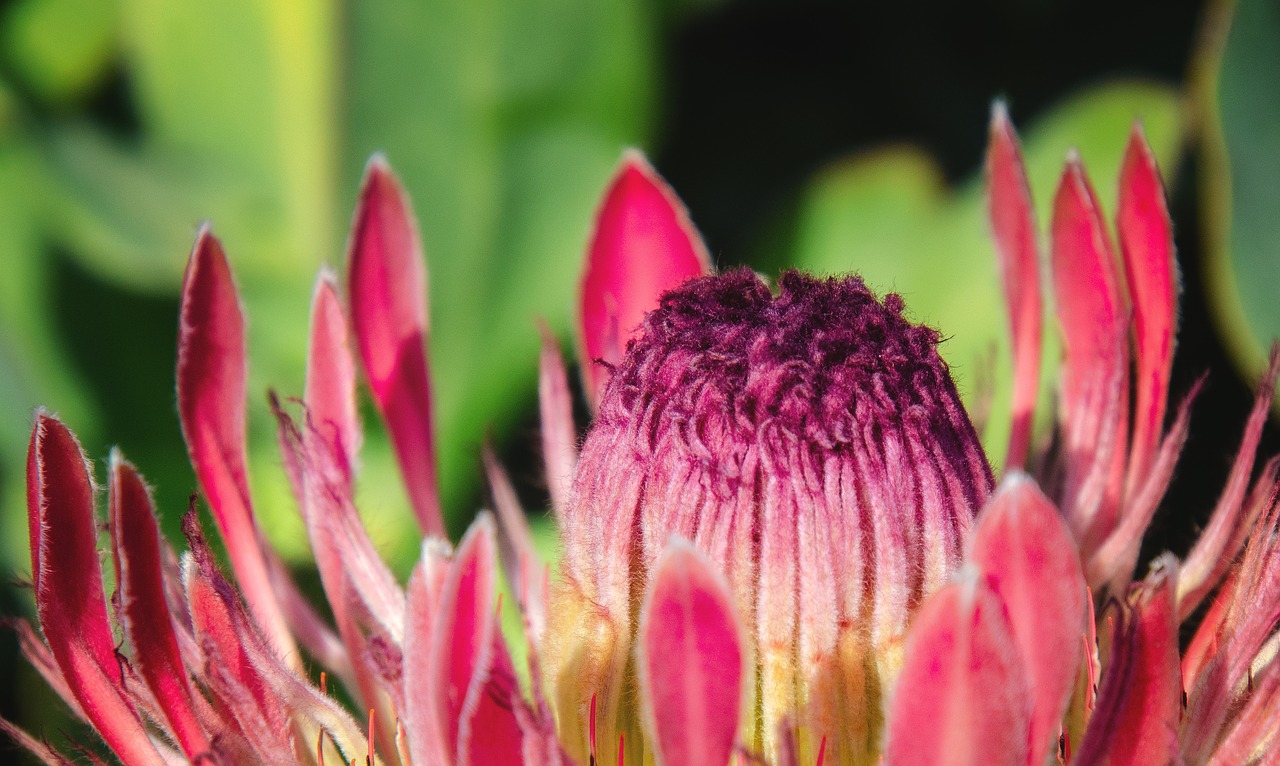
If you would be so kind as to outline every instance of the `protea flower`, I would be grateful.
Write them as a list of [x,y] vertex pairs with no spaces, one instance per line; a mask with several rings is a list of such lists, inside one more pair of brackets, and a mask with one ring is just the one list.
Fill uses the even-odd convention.
[[[454,550],[444,539],[434,475],[422,257],[406,199],[383,161],[370,163],[352,230],[345,302],[332,274],[321,274],[314,293],[306,391],[296,404],[273,398],[287,473],[305,521],[333,619],[331,625],[306,603],[256,528],[244,471],[244,326],[226,258],[208,230],[199,235],[184,279],[178,377],[180,417],[198,479],[225,543],[239,592],[221,575],[192,511],[184,521],[189,550],[176,557],[159,536],[145,483],[120,455],[110,457],[108,505],[117,593],[109,617],[96,546],[93,479],[73,434],[51,414],[37,413],[27,474],[33,582],[42,633],[19,626],[26,656],[124,764],[373,762],[393,764],[802,764],[1273,763],[1280,718],[1280,673],[1274,661],[1280,598],[1276,460],[1250,484],[1255,452],[1280,364],[1274,355],[1213,520],[1183,562],[1166,553],[1133,585],[1139,542],[1164,494],[1185,438],[1192,391],[1165,432],[1176,306],[1176,266],[1160,178],[1138,128],[1121,171],[1118,258],[1078,158],[1069,158],[1054,207],[1050,262],[1064,349],[1056,423],[1047,447],[1032,449],[1042,315],[1036,228],[1014,133],[997,107],[988,162],[993,227],[1009,298],[1016,376],[1011,446],[997,484],[937,348],[938,333],[912,323],[900,297],[876,295],[858,279],[782,274],[775,289],[746,270],[711,276],[708,254],[676,196],[637,153],[626,155],[603,201],[590,247],[582,300],[584,386],[596,417],[579,451],[566,372],[553,342],[543,344],[540,390],[547,475],[564,551],[557,572],[540,563],[502,467],[485,455],[497,515],[481,514]],[[358,366],[388,427],[426,542],[407,587],[396,582],[365,535],[352,498],[361,433],[354,402]],[[520,683],[494,612],[499,559],[518,597],[530,650],[529,683]],[[5,730],[48,763],[69,762],[46,744],[4,723]],[[326,671],[341,681],[362,712],[351,716],[327,692]],[[1203,611],[1189,645],[1179,650],[1180,626]]]

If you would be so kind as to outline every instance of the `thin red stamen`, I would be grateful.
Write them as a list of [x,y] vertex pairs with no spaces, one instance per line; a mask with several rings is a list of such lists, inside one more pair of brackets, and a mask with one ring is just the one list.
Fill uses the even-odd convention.
[[589,752],[591,764],[594,764],[596,759],[596,697],[593,693],[590,704],[589,717]]
[[827,741],[825,734],[820,742],[820,747],[815,766],[823,766]]
[[368,743],[367,766],[373,766],[374,762],[375,744],[375,712],[374,708],[370,708],[368,714]]

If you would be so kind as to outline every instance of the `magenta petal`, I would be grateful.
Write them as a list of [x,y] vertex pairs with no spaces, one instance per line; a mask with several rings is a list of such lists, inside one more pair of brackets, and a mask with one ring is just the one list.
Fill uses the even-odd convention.
[[191,759],[209,750],[209,742],[197,721],[193,709],[192,696],[166,600],[160,537],[149,490],[132,465],[113,452],[110,469],[109,512],[122,614],[128,636],[134,647],[133,663],[145,680],[184,753]]
[[255,618],[283,655],[293,654],[294,644],[270,583],[253,514],[247,481],[245,428],[246,366],[245,331],[238,295],[221,245],[206,227],[200,231],[187,266],[182,290],[177,372],[177,391],[180,419],[190,458],[224,541],[238,581]]
[[1022,468],[1030,445],[1032,424],[1038,389],[1042,333],[1042,306],[1039,257],[1035,216],[1018,140],[1003,103],[998,102],[993,109],[986,166],[990,220],[999,257],[1009,313],[1014,371],[1011,436],[1005,463],[1007,468]]
[[582,284],[580,311],[583,379],[589,401],[595,408],[610,373],[597,360],[613,365],[619,362],[628,340],[634,335],[646,311],[657,307],[660,295],[690,278],[711,272],[710,257],[682,202],[639,151],[627,151],[616,170],[599,209],[589,246]]
[[427,322],[426,273],[420,240],[405,192],[383,158],[375,155],[367,167],[349,240],[348,285],[354,331],[360,358],[377,407],[388,426],[411,502],[421,526],[429,535],[442,535],[444,530],[438,493],[432,422],[431,392],[426,354]]
[[1026,475],[1015,472],[1005,479],[978,520],[969,557],[983,573],[987,583],[1005,604],[1012,632],[1032,690],[1032,712],[1029,742],[1029,764],[1043,763],[1050,747],[1056,744],[1062,719],[1079,665],[1086,613],[1086,587],[1076,546],[1057,510]]
[[573,420],[572,401],[565,365],[555,338],[544,326],[539,371],[539,398],[542,445],[547,484],[553,511],[561,518],[565,512],[578,456],[576,427]]
[[1123,479],[1128,403],[1128,310],[1116,261],[1096,199],[1078,156],[1069,157],[1055,200],[1052,227],[1052,273],[1063,340],[1063,361],[1060,398],[1060,419],[1064,426],[1064,448],[1072,460],[1067,469],[1064,510],[1087,554],[1113,528]]
[[1134,431],[1127,484],[1131,488],[1140,482],[1154,458],[1166,410],[1173,354],[1179,284],[1171,224],[1162,182],[1154,158],[1139,125],[1134,125],[1120,174],[1117,230],[1132,304],[1136,375]]
[[674,538],[658,559],[640,615],[637,662],[645,712],[658,762],[668,766],[692,766],[727,763],[736,741],[739,717],[744,698],[743,680],[745,673],[742,630],[728,586],[691,544]]
[[520,692],[513,686],[513,677],[501,671],[510,669],[499,631],[496,610],[496,535],[492,516],[481,514],[460,543],[440,593],[437,613],[433,621],[426,692],[427,703],[433,707],[436,722],[458,766],[520,762],[520,732],[513,709]]
[[885,763],[894,766],[998,766],[1022,766],[1029,762],[1027,736],[1032,706],[1024,670],[999,599],[980,578],[962,573],[959,580],[945,587],[926,602],[916,617],[908,637],[903,666],[889,708]]
[[1089,725],[1074,763],[1083,766],[1105,763],[1111,766],[1161,766],[1175,762],[1183,694],[1178,657],[1178,627],[1176,601],[1177,561],[1171,554],[1166,554],[1153,565],[1152,573],[1130,597],[1131,613],[1116,628],[1110,660]]
[[126,695],[112,631],[108,620],[96,542],[92,480],[84,455],[74,435],[56,419],[40,411],[36,417],[28,454],[28,495],[33,576],[37,609],[44,636],[67,686],[86,717],[108,745],[126,764],[159,765],[164,763],[145,734],[142,723]]

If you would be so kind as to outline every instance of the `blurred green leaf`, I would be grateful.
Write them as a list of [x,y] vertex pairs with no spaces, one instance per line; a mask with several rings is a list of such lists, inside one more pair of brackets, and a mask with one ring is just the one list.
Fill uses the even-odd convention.
[[[822,273],[859,272],[874,291],[901,293],[913,318],[940,329],[946,339],[941,348],[971,409],[980,417],[987,413],[984,441],[991,455],[1002,455],[1006,444],[1011,377],[1003,296],[993,247],[989,240],[983,180],[975,177],[953,190],[947,188],[932,161],[917,150],[899,147],[839,162],[820,173],[802,199],[792,262],[798,267]],[[1022,130],[1027,169],[1040,227],[1045,230],[1059,173],[1068,147],[1078,147],[1088,167],[1105,211],[1114,211],[1117,175],[1132,120],[1141,118],[1161,167],[1170,168],[1181,139],[1177,95],[1171,88],[1141,83],[1113,83],[1081,94]],[[1046,346],[1046,391],[1052,381],[1055,350]],[[1053,323],[1046,322],[1048,343],[1054,341]]]
[[[1205,228],[1207,235],[1207,272],[1212,308],[1235,359],[1245,373],[1255,379],[1266,365],[1267,346],[1280,336],[1280,306],[1275,299],[1275,287],[1280,284],[1280,218],[1277,214],[1277,202],[1280,198],[1280,92],[1273,85],[1275,73],[1280,70],[1280,6],[1261,0],[1242,0],[1235,6],[1228,36],[1208,39],[1210,45],[1225,40],[1223,47],[1202,52],[1197,99],[1205,122]],[[1231,3],[1222,3],[1225,17],[1231,15]]]
[[103,78],[117,50],[118,1],[114,0],[22,0],[8,9],[0,36],[0,46],[5,52],[5,59],[16,71],[23,82],[42,98],[55,102],[65,102],[81,96]]

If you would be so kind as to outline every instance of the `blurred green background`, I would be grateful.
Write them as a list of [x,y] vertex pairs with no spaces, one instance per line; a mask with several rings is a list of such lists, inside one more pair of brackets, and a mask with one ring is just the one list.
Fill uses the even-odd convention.
[[[0,562],[4,614],[28,614],[26,535],[21,469],[33,408],[44,405],[62,416],[98,460],[115,444],[149,477],[171,533],[194,485],[177,424],[173,386],[178,286],[195,231],[207,219],[227,247],[249,317],[252,486],[268,534],[304,578],[308,553],[276,453],[265,393],[300,394],[309,291],[321,263],[339,267],[361,169],[371,152],[384,151],[412,195],[429,261],[432,359],[443,497],[455,537],[487,499],[479,482],[479,446],[491,438],[514,473],[527,508],[540,514],[546,503],[537,452],[534,390],[540,317],[572,348],[574,299],[582,252],[598,197],[623,147],[641,146],[682,195],[720,267],[744,263],[770,273],[791,265],[822,272],[861,271],[878,291],[901,291],[915,316],[944,330],[945,352],[995,454],[1002,454],[1008,385],[1002,304],[986,222],[980,173],[990,102],[1003,96],[1022,134],[1042,227],[1066,148],[1079,146],[1105,206],[1113,208],[1116,171],[1131,120],[1142,119],[1170,184],[1185,290],[1175,393],[1205,370],[1214,372],[1169,509],[1160,517],[1153,547],[1184,548],[1219,488],[1265,346],[1280,330],[1280,110],[1280,12],[1272,2],[997,0],[969,3],[861,4],[814,0],[390,0],[344,3],[333,0],[11,0],[0,3]],[[375,542],[404,574],[417,551],[417,536],[385,439],[374,425],[365,444],[360,501]],[[6,636],[0,645],[0,713],[54,737],[62,724]]]

